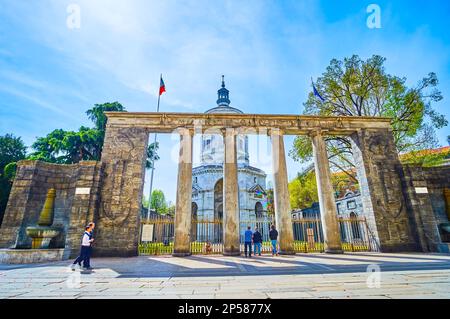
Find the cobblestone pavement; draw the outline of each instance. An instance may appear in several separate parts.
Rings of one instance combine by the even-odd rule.
[[[391,254],[369,253],[347,253],[343,255],[309,254],[275,257],[269,256],[255,257],[248,259],[241,257],[205,256],[193,256],[185,258],[177,258],[169,256],[126,258],[93,258],[92,265],[96,268],[90,272],[77,271],[73,272],[68,268],[70,261],[30,265],[0,265],[0,298],[180,298],[184,299],[197,298],[382,298],[450,298],[450,255],[438,254]],[[379,268],[381,273],[370,272]]]

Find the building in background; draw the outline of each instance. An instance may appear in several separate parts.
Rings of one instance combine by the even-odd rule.
[[[192,212],[193,219],[216,221],[211,227],[200,226],[193,230],[193,240],[221,242],[223,235],[222,223],[223,215],[223,178],[224,146],[223,135],[219,132],[206,132],[201,139],[201,165],[193,168]],[[237,135],[237,142],[238,179],[241,228],[240,232],[242,237],[247,224],[254,227],[257,219],[261,220],[267,218],[266,201],[267,197],[266,188],[266,173],[260,169],[249,165],[248,139],[247,135]],[[240,110],[230,106],[229,90],[225,88],[225,83],[222,75],[222,85],[218,92],[217,106],[204,113],[244,113]]]

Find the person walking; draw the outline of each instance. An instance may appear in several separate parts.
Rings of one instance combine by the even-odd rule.
[[[95,223],[91,222],[87,225],[90,227],[89,236],[90,244],[87,253],[85,261],[85,266],[83,267],[87,270],[91,270],[93,269],[90,264],[90,260],[92,252],[92,244],[94,241],[93,236],[93,232],[95,228]]]
[[[71,269],[74,271],[77,263],[80,268],[81,268],[81,262],[83,262],[83,269],[93,269],[90,267],[90,263],[91,245],[94,240],[92,237],[92,232],[95,227],[95,223],[90,223],[85,227],[85,231],[83,235],[82,240],[80,254],[75,260],[71,266]]]
[[[272,247],[272,256],[274,256],[276,254],[278,256],[277,244],[278,232],[275,228],[275,225],[272,225],[269,233],[269,237],[271,241]]]
[[[260,257],[261,255],[262,236],[258,229],[258,227],[255,227],[255,230],[253,234],[254,252],[255,256],[256,256],[257,252]]]
[[[253,234],[249,225],[247,228],[247,229],[244,234],[244,241],[245,241],[244,245],[244,249],[245,257],[247,257],[247,251],[248,253],[248,257],[251,258],[252,250],[252,238]]]

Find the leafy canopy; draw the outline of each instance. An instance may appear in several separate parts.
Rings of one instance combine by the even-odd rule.
[[[66,164],[70,164],[77,163],[84,160],[92,160],[96,161],[100,160],[105,134],[107,119],[105,112],[118,111],[123,112],[127,110],[118,102],[111,103],[95,104],[94,107],[86,111],[86,113],[95,126],[94,128],[80,127],[78,131],[66,131],[61,129],[57,129],[51,132],[45,137],[39,137],[32,146],[34,152],[29,155],[29,159],[36,160],[40,160],[53,163]],[[160,157],[157,155],[158,145],[153,143],[148,146],[147,155],[148,157],[146,167],[151,168],[152,161],[157,161]]]
[[[436,74],[431,72],[414,87],[407,87],[406,79],[386,73],[384,65],[386,59],[377,55],[363,61],[359,56],[355,55],[342,60],[333,59],[322,75],[314,84],[322,99],[310,92],[307,100],[304,104],[304,114],[344,116],[386,116],[392,118],[392,126],[396,145],[398,152],[405,152],[436,147],[438,143],[434,130],[442,128],[448,124],[444,116],[436,112],[432,107],[432,103],[442,100],[442,93],[437,89],[438,81]],[[353,167],[351,144],[349,139],[345,137],[327,137],[326,141],[331,163],[334,169],[347,171]],[[312,155],[312,147],[309,138],[300,136],[295,139],[290,156],[299,161],[306,162],[310,160]]]
[[[25,158],[26,154],[26,147],[24,143],[20,137],[16,137],[12,134],[7,134],[0,137],[0,175],[2,175],[5,167],[10,163],[19,161]]]

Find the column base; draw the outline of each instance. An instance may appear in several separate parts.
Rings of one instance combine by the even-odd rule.
[[[174,257],[184,257],[191,256],[191,252],[173,252],[172,255]]]
[[[279,255],[295,255],[295,251],[279,251],[279,253],[278,251]]]
[[[345,252],[341,249],[325,249],[325,253],[332,254],[342,254]]]
[[[241,254],[241,252],[239,251],[224,251],[223,254],[223,256],[240,256]]]

